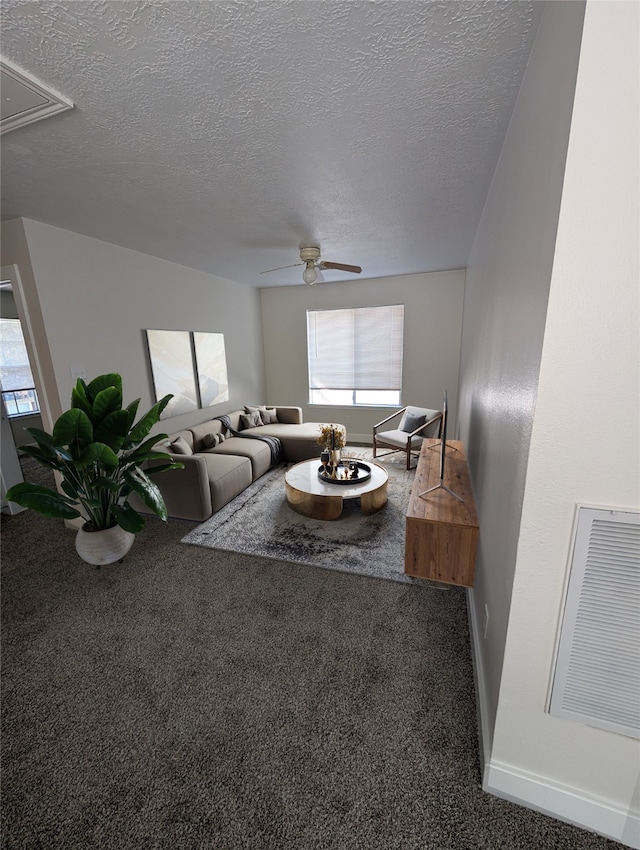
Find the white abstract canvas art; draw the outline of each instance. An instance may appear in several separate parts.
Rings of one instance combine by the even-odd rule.
[[[229,400],[229,392],[224,337],[223,333],[213,333],[193,332],[197,368],[201,407],[208,407]]]
[[[198,409],[198,404],[190,332],[183,331],[148,330],[146,332],[156,400],[160,400],[165,394],[172,393],[173,397],[163,411],[161,419],[169,418]]]

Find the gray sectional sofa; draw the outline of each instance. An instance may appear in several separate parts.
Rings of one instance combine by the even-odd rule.
[[[153,477],[164,498],[170,517],[198,521],[207,519],[272,467],[277,460],[273,452],[273,442],[253,437],[277,437],[281,448],[281,460],[295,463],[320,455],[320,447],[316,441],[320,432],[320,422],[303,423],[302,408],[289,406],[255,406],[225,414],[225,421],[216,418],[170,435],[168,439],[157,444],[157,448],[178,455],[185,468],[163,472]]]

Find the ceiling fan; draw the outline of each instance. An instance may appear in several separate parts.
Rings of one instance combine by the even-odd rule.
[[[300,249],[300,258],[302,262],[260,272],[260,274],[270,273],[284,269],[305,265],[305,269],[302,276],[305,283],[312,285],[319,281],[324,281],[321,271],[324,269],[333,269],[358,274],[362,272],[362,268],[359,266],[320,260],[320,247],[304,247]]]

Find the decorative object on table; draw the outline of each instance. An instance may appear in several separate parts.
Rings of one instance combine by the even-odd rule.
[[[331,423],[332,424],[324,424],[320,426],[320,434],[316,440],[319,445],[330,452],[330,457],[329,461],[332,466],[336,466],[340,463],[341,455],[341,449],[345,446],[346,438],[346,432],[343,426]]]
[[[347,485],[352,485],[364,482],[371,478],[371,468],[368,464],[358,461],[350,461],[348,462],[342,462],[336,466],[330,466],[328,473],[322,465],[318,469],[318,477],[323,481],[334,484]]]
[[[324,470],[326,474],[330,459],[330,454],[328,448],[323,448],[320,457],[320,461]]]
[[[97,377],[87,385],[82,379],[78,380],[72,392],[71,408],[56,421],[51,435],[37,428],[26,428],[37,444],[21,446],[20,453],[32,457],[42,465],[60,473],[62,493],[44,486],[24,482],[11,487],[6,497],[47,517],[69,519],[82,518],[84,523],[75,540],[79,556],[88,563],[99,565],[121,560],[131,547],[135,534],[144,527],[144,519],[129,503],[130,494],[136,494],[150,510],[163,520],[167,521],[167,510],[159,489],[141,466],[147,460],[166,460],[152,469],[154,473],[183,468],[183,464],[174,460],[170,454],[152,449],[156,443],[168,437],[164,434],[148,436],[172,396],[165,396],[134,424],[140,398],[122,409],[122,380],[120,375],[112,373]]]

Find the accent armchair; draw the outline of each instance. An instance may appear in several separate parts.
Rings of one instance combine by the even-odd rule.
[[[418,454],[424,438],[437,438],[441,436],[442,416],[442,411],[409,406],[397,411],[373,426],[373,457],[376,459],[378,448],[390,449],[379,457],[398,452],[406,452],[406,469],[411,469],[411,460],[412,454]],[[397,429],[380,430],[401,413],[403,414]]]

